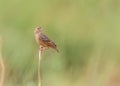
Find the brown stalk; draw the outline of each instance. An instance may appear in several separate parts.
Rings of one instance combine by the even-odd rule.
[[[39,52],[39,56],[38,65],[38,86],[41,86],[41,79],[40,72],[40,68],[41,58],[41,54],[42,52],[40,48]]]
[[[5,67],[4,62],[2,56],[2,52],[1,54],[2,50],[2,39],[0,37],[0,61],[1,71],[1,75],[0,79],[1,77],[0,82],[0,86],[4,86],[3,85],[5,74]]]

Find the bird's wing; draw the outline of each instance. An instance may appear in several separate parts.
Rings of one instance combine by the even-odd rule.
[[[41,32],[40,38],[43,42],[49,46],[53,46],[56,47],[56,44],[52,41],[45,35],[42,33]]]
[[[47,36],[42,33],[41,32],[40,39],[44,42],[50,42],[51,41]]]

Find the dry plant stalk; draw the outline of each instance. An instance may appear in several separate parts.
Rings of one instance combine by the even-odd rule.
[[[2,52],[1,54],[2,50],[2,38],[0,38],[0,60],[1,72],[1,77],[0,78],[1,78],[0,82],[0,86],[4,86],[3,85],[5,74],[5,67],[4,62],[2,56]]]
[[[42,52],[40,48],[39,50],[39,54],[38,67],[38,86],[41,86],[41,81],[40,72],[40,68],[41,58],[41,54]]]

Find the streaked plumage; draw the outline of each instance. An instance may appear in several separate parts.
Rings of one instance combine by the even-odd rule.
[[[35,37],[37,44],[43,48],[50,48],[48,47],[55,49],[58,53],[58,50],[56,44],[52,41],[44,34],[42,33],[42,29],[44,28],[41,27],[37,27],[34,31]]]

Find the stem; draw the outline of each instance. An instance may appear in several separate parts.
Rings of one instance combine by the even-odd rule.
[[[0,59],[1,71],[1,75],[0,86],[3,86],[4,79],[5,73],[5,69],[4,60],[3,62],[1,51],[2,53],[2,39],[0,37]]]
[[[39,56],[38,65],[38,86],[41,86],[41,82],[40,73],[40,68],[41,56],[41,52],[42,52],[40,48],[39,52]]]

